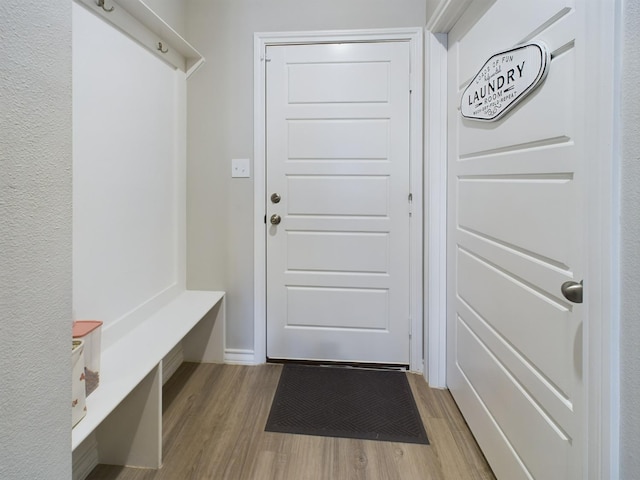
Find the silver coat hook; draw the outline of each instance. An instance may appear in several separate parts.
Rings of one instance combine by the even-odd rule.
[[[157,50],[158,50],[163,54],[168,52],[168,48],[164,49],[163,50],[163,46],[162,42],[158,42]]]
[[[113,11],[115,7],[107,8],[105,6],[105,0],[97,0],[97,5],[102,8],[105,12],[111,12]]]

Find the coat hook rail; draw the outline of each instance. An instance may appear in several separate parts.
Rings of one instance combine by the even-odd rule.
[[[97,0],[97,5],[102,8],[105,12],[111,12],[116,8],[113,6],[110,8],[106,8],[105,5],[105,0]]]
[[[164,48],[162,42],[158,42],[157,50],[164,54],[168,52],[168,48]]]

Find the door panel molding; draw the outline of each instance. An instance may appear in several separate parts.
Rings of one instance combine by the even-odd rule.
[[[410,305],[411,327],[410,370],[418,372],[423,372],[423,186],[423,33],[422,28],[402,28],[398,29],[383,29],[336,31],[254,33],[254,317],[254,358],[256,363],[266,362],[266,231],[264,222],[266,190],[265,107],[265,53],[268,46],[299,44],[312,44],[334,42],[409,41],[411,61],[410,142],[410,186],[412,195],[411,204],[406,207],[412,212],[410,232],[411,265],[410,282]]]

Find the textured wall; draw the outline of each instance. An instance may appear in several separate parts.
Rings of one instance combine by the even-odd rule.
[[[208,60],[188,83],[188,287],[198,289],[222,289],[227,291],[227,348],[253,349],[253,179],[231,179],[231,158],[253,158],[253,32],[375,28],[410,26],[423,26],[426,17],[425,0],[262,0],[187,0],[187,38]]]
[[[2,0],[0,6],[0,398],[0,479],[66,479],[71,477],[70,345],[71,325],[71,2],[25,2],[21,0]]]
[[[640,45],[640,3],[632,0],[625,0],[622,18],[624,25],[622,99],[622,164],[621,181],[622,185],[621,218],[622,223],[621,236],[621,355],[621,436],[620,440],[621,458],[620,479],[640,478],[640,457],[637,452],[640,441],[640,327],[640,303],[638,298],[640,290],[640,94],[638,88],[638,80],[640,76],[640,56],[638,52]]]

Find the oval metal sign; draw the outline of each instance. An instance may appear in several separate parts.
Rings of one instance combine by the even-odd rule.
[[[550,62],[550,54],[546,46],[542,43],[537,42],[521,46],[497,53],[488,59],[464,91],[461,100],[461,112],[463,117],[470,119],[485,121],[494,121],[500,119],[520,101],[533,91],[544,79],[547,75]]]

